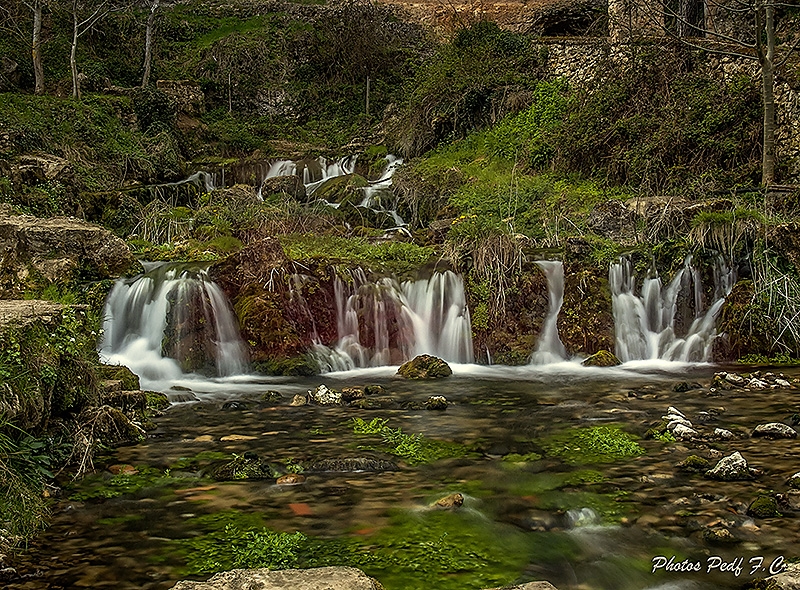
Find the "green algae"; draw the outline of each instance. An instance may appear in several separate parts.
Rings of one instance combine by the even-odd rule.
[[[548,455],[560,458],[570,464],[587,464],[612,462],[645,454],[645,450],[635,441],[631,435],[616,427],[604,426],[573,429],[553,435],[541,442],[542,446]]]

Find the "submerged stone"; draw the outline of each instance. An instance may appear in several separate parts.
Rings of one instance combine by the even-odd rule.
[[[706,459],[697,455],[691,455],[677,464],[676,467],[682,471],[695,472],[706,471],[710,466],[710,462]]]
[[[425,408],[429,410],[444,410],[448,407],[448,403],[447,399],[443,396],[431,396],[425,403]]]
[[[612,353],[606,350],[601,350],[585,359],[581,364],[587,367],[608,367],[620,365],[621,361]]]
[[[748,507],[747,512],[748,515],[758,518],[771,518],[781,516],[778,507],[777,501],[774,496],[765,495],[761,495],[754,500]]]
[[[382,395],[385,393],[385,389],[380,385],[366,385],[364,388],[364,392],[366,396],[377,395]]]
[[[390,461],[368,457],[348,457],[344,458],[331,458],[318,461],[311,464],[307,467],[307,471],[314,472],[369,472],[392,471],[398,470],[398,466],[394,463]]]
[[[297,485],[305,482],[305,476],[295,473],[290,473],[280,476],[276,481],[276,485]]]
[[[403,364],[398,370],[396,375],[408,379],[434,379],[447,377],[452,375],[452,371],[448,364],[440,358],[429,355],[420,355]]]
[[[729,529],[719,526],[706,528],[703,532],[703,539],[710,544],[719,545],[728,545],[738,543],[738,539],[736,539]]]

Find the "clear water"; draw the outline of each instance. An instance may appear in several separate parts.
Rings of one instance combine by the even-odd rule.
[[[738,588],[748,579],[746,563],[755,556],[764,556],[766,566],[777,556],[796,557],[800,533],[792,516],[754,521],[743,514],[748,503],[762,490],[786,491],[785,478],[799,470],[795,441],[767,441],[746,438],[730,443],[696,444],[639,440],[647,454],[604,464],[572,465],[553,455],[518,465],[501,459],[508,454],[541,451],[541,440],[570,428],[613,424],[639,436],[672,405],[698,424],[699,411],[719,410],[717,420],[699,426],[706,433],[717,427],[748,430],[759,423],[783,419],[798,410],[796,392],[725,393],[720,398],[698,389],[679,394],[671,390],[676,381],[690,380],[708,384],[713,368],[704,365],[628,364],[621,368],[588,370],[567,362],[542,368],[532,366],[513,368],[456,366],[453,378],[435,382],[414,382],[392,379],[392,368],[383,367],[300,380],[183,380],[202,401],[174,405],[157,421],[158,427],[144,443],[120,448],[97,464],[99,474],[72,487],[54,507],[52,525],[21,558],[18,570],[28,577],[9,588],[167,588],[187,576],[187,556],[179,542],[205,533],[208,515],[239,511],[272,530],[303,533],[319,540],[349,540],[383,552],[392,534],[403,535],[399,551],[433,552],[449,539],[483,565],[470,572],[447,571],[431,574],[410,569],[407,563],[370,571],[390,590],[418,588],[484,588],[514,582],[547,579],[561,589]],[[353,417],[387,419],[389,427],[469,446],[473,454],[384,473],[309,473],[304,485],[276,487],[275,480],[216,482],[201,478],[179,460],[203,453],[244,454],[247,450],[274,461],[291,460],[306,464],[323,458],[361,456],[365,439],[354,434],[350,423]],[[291,396],[325,383],[333,388],[379,383],[399,402],[423,402],[431,395],[445,395],[451,403],[445,412],[408,409],[363,410],[341,407],[289,407]],[[673,465],[693,453],[704,455],[710,445],[727,454],[738,449],[752,465],[765,469],[755,482],[715,482],[677,471]],[[113,462],[149,467],[164,475],[157,483],[109,498],[78,499],[75,494],[92,490]],[[651,561],[657,554],[705,562],[709,556],[745,557],[745,571],[738,577],[731,573],[650,573]],[[735,546],[710,546],[701,536],[704,527],[724,520],[741,541]],[[465,494],[465,506],[452,513],[429,511],[428,505],[453,491]],[[279,390],[285,397],[275,406],[260,400],[266,390]],[[245,409],[222,409],[232,399],[245,404]],[[251,439],[221,440],[233,434]]]

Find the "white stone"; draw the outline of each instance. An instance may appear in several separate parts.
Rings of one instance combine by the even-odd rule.
[[[714,437],[721,439],[728,440],[732,439],[735,435],[730,431],[725,429],[719,428],[714,429]]]
[[[672,431],[672,433],[676,438],[681,439],[691,439],[699,436],[698,432],[692,428],[686,426],[682,424],[677,424]]]

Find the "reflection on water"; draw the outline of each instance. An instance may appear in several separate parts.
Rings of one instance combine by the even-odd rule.
[[[728,443],[639,442],[646,455],[595,465],[572,464],[548,453],[541,442],[564,429],[612,424],[640,437],[671,406],[679,407],[704,433],[719,427],[745,433],[758,423],[783,419],[797,410],[796,393],[787,391],[708,393],[708,390],[672,391],[677,380],[708,383],[713,369],[684,365],[680,374],[665,372],[665,365],[631,363],[611,369],[585,369],[571,362],[546,367],[479,367],[474,365],[454,365],[454,377],[440,382],[405,382],[390,377],[395,368],[381,367],[308,379],[186,379],[165,385],[191,388],[200,401],[174,405],[158,420],[158,429],[143,444],[118,449],[98,467],[122,462],[139,467],[145,484],[126,487],[105,471],[67,492],[54,510],[53,524],[23,557],[20,573],[35,576],[11,585],[11,588],[168,588],[186,575],[192,556],[185,540],[204,538],[213,515],[245,514],[256,528],[302,532],[310,538],[352,542],[357,549],[385,556],[395,550],[395,566],[362,565],[389,589],[431,588],[482,588],[545,578],[561,589],[738,588],[749,578],[746,573],[650,573],[657,554],[704,563],[711,554],[728,558],[761,555],[768,564],[776,556],[795,557],[800,536],[791,517],[754,520],[745,514],[748,503],[762,490],[786,490],[785,479],[798,470],[794,442],[744,438]],[[201,474],[216,457],[254,453],[272,463],[310,465],[325,458],[375,456],[400,462],[400,470],[360,473],[306,472],[306,482],[296,486],[277,486],[274,479],[216,482]],[[387,426],[404,432],[469,446],[468,456],[409,467],[396,457],[359,448],[377,441],[353,434],[352,417],[388,419]],[[711,446],[726,454],[738,449],[751,465],[765,469],[756,481],[718,482],[677,470],[674,465],[691,454],[707,455]],[[383,385],[385,409],[290,406],[291,396],[317,386],[323,379],[331,387]],[[710,545],[702,535],[710,527],[725,526],[736,536],[736,545]],[[464,507],[452,513],[428,508],[438,498],[457,492],[465,496]],[[426,572],[411,570],[401,556],[430,546]],[[451,404],[444,413],[418,409],[430,395],[445,395]],[[452,557],[465,571],[450,572],[442,548],[458,548],[463,554]],[[472,571],[458,559],[473,555],[483,565]],[[267,389],[284,395],[278,402],[263,401]],[[704,410],[711,420],[704,424],[699,418]]]

